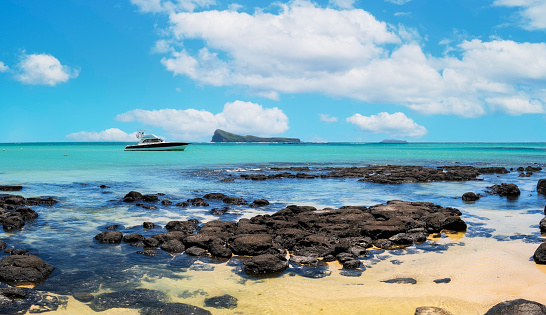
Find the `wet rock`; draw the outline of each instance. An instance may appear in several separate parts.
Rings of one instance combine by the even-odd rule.
[[[359,260],[353,259],[351,260],[345,261],[343,264],[343,268],[346,269],[355,269],[359,267],[360,267],[361,263]]]
[[[200,233],[198,234],[194,234],[189,236],[184,239],[184,242],[185,246],[190,247],[196,246],[205,249],[207,249],[211,243],[215,241],[219,241],[220,239],[214,235],[208,234],[204,234]]]
[[[4,250],[7,246],[7,244],[3,241],[0,240],[0,250]]]
[[[230,197],[228,196],[221,200],[225,203],[233,205],[244,205],[248,204],[247,201],[241,198],[237,197]]]
[[[154,249],[143,249],[145,250],[138,251],[135,253],[140,254],[146,256],[154,257],[155,256],[163,254],[159,251]]]
[[[56,296],[34,290],[27,290],[26,298],[22,299],[16,299],[12,300],[5,297],[0,300],[1,314],[16,314],[39,313],[49,312],[58,310],[60,306],[66,306],[68,299],[67,297],[60,296]],[[5,304],[2,302],[9,302]]]
[[[288,266],[288,262],[282,259],[277,256],[270,254],[265,254],[261,255],[255,256],[249,259],[244,261],[244,272],[249,275],[263,275],[272,274],[284,271]]]
[[[168,200],[162,200],[161,203],[163,205],[168,206],[173,204],[172,201]]]
[[[176,203],[175,206],[180,207],[188,207],[189,205],[189,203],[187,202],[178,202],[180,203]]]
[[[0,191],[21,191],[23,188],[23,186],[13,185],[0,185]]]
[[[194,198],[192,199],[188,199],[187,202],[192,204],[194,206],[209,206],[209,203],[207,202],[202,198]]]
[[[104,229],[109,230],[116,230],[121,226],[117,224],[115,224],[113,225],[108,226]]]
[[[26,249],[22,249],[8,248],[4,250],[4,254],[5,253],[9,255],[25,255],[29,253],[30,252]]]
[[[141,200],[143,195],[141,193],[134,191],[130,191],[129,193],[125,195],[122,201],[125,202],[129,203],[132,202],[139,200]]]
[[[193,256],[204,256],[207,254],[207,250],[204,249],[196,246],[194,246],[186,249],[186,254]]]
[[[238,236],[231,241],[229,245],[234,254],[239,255],[245,255],[254,256],[266,253],[273,247],[273,240],[270,235],[262,234],[244,234]]]
[[[131,290],[117,292],[105,293],[97,295],[95,297],[89,305],[91,309],[97,312],[101,312],[113,308],[127,308],[136,309],[144,307],[160,307],[164,305],[163,301],[167,299],[167,296],[163,293],[159,291],[146,289],[137,289]]]
[[[7,216],[1,219],[1,224],[2,222],[4,231],[11,231],[23,228],[25,224],[25,222],[21,215],[19,215],[15,213],[9,213]]]
[[[181,231],[172,231],[170,232],[154,235],[150,238],[155,239],[160,243],[157,244],[161,244],[166,242],[169,240],[175,239],[181,242],[183,242],[185,238],[189,235],[187,232]]]
[[[142,208],[149,210],[154,210],[158,209],[157,206],[151,205],[143,205]]]
[[[214,215],[221,216],[219,215],[224,215],[229,209],[229,207],[225,207],[221,208],[214,208],[210,210],[210,213]]]
[[[170,231],[177,231],[184,232],[190,234],[197,230],[198,228],[198,221],[194,219],[189,219],[191,220],[183,221],[169,221],[166,226],[166,229]]]
[[[462,200],[466,202],[472,202],[478,200],[480,198],[479,195],[478,195],[473,192],[467,192],[462,195]]]
[[[546,217],[545,217],[540,221],[539,225],[541,232],[546,232]]]
[[[415,312],[414,315],[452,315],[451,313],[438,307],[428,306],[424,306],[422,307],[418,307]]]
[[[123,235],[121,232],[117,231],[105,231],[96,235],[95,238],[98,241],[102,243],[118,244],[121,243],[122,239],[123,239]]]
[[[208,298],[205,299],[205,306],[219,309],[222,308],[228,309],[232,309],[237,307],[237,298],[227,294],[224,295]]]
[[[509,172],[506,168],[502,167],[483,167],[478,169],[481,174],[508,174]]]
[[[517,185],[513,184],[510,184],[502,183],[499,185],[497,184],[492,186],[486,187],[491,190],[487,191],[487,192],[493,195],[504,196],[510,198],[508,199],[513,199],[518,198],[521,192],[520,191]]]
[[[537,184],[537,193],[539,194],[546,195],[546,179],[540,179]]]
[[[502,302],[494,306],[487,311],[484,315],[546,315],[546,306],[537,302],[527,300],[523,299],[514,300]]]
[[[144,195],[141,197],[142,201],[147,202],[155,202],[159,201],[159,197],[157,195],[153,195],[149,194],[148,195]]]
[[[210,311],[194,306],[188,304],[180,303],[168,303],[155,307],[146,307],[140,310],[140,314],[143,315],[191,315],[209,315],[213,314]]]
[[[268,201],[264,199],[258,199],[256,200],[255,200],[248,206],[253,207],[260,207],[269,205],[269,201]]]
[[[417,282],[415,279],[411,278],[396,278],[387,280],[383,281],[380,282],[382,282],[392,284],[416,284]]]
[[[222,193],[210,193],[205,195],[204,194],[203,198],[208,199],[222,200],[228,196]]]
[[[146,238],[140,234],[133,233],[135,234],[130,234],[123,236],[123,241],[127,243],[133,243],[137,242],[142,241]]]
[[[143,241],[143,243],[144,247],[155,248],[159,246],[162,242],[156,238],[155,237],[151,237],[149,238],[145,238]]]
[[[0,260],[0,281],[13,285],[32,284],[37,284],[46,280],[55,268],[48,264],[38,257],[33,255],[16,255],[14,256],[9,256],[5,257]]]
[[[174,239],[173,239],[161,244],[161,249],[162,249],[167,252],[174,253],[180,253],[184,251],[185,249],[185,247],[183,243],[178,240]]]
[[[316,266],[319,264],[319,260],[318,259],[314,257],[304,256],[290,256],[290,257],[289,261],[295,264],[309,266],[315,267]]]
[[[82,293],[80,294],[75,294],[73,295],[74,299],[75,299],[81,302],[86,303],[90,302],[94,299],[94,295],[89,293]]]
[[[144,222],[143,224],[143,228],[146,229],[153,229],[155,226],[155,224],[151,222]]]
[[[212,243],[209,248],[209,250],[212,256],[222,258],[230,258],[233,254],[231,249],[230,249],[224,245],[219,243]]]
[[[22,217],[24,221],[28,221],[34,219],[35,219],[38,217],[38,213],[37,213],[33,210],[29,208],[19,208],[17,209],[16,209],[15,213]]]
[[[536,250],[533,256],[535,263],[540,264],[546,264],[546,243],[542,243]]]

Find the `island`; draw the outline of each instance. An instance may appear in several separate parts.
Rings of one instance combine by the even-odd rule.
[[[280,138],[282,137],[264,138],[250,135],[242,136],[224,131],[217,128],[213,134],[211,142],[265,142],[288,143],[301,143],[300,139],[296,138]]]
[[[389,144],[402,144],[409,143],[406,140],[392,139],[385,139],[378,143]]]

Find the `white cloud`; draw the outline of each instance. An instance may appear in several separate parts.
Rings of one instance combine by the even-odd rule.
[[[79,71],[62,65],[58,59],[51,55],[43,53],[41,54],[35,54],[23,55],[21,61],[18,65],[18,72],[15,77],[19,81],[25,84],[38,85],[47,85],[54,86],[60,83],[66,82],[70,79],[78,76]]]
[[[99,132],[93,132],[82,131],[70,134],[65,137],[72,139],[76,141],[91,142],[132,142],[137,141],[136,132],[131,133],[129,134],[117,128],[112,128]]]
[[[546,29],[546,1],[542,0],[495,0],[494,5],[511,7],[515,7],[520,8],[518,12],[520,16],[522,26],[527,29],[532,30],[542,30]]]
[[[329,5],[335,7],[342,9],[350,9],[354,8],[354,3],[357,1],[355,0],[329,0]]]
[[[465,117],[476,117],[486,114],[494,107],[488,100],[516,95],[545,102],[544,93],[539,93],[546,82],[546,43],[521,43],[505,40],[493,40],[486,42],[478,40],[463,41],[447,50],[443,57],[434,57],[424,52],[420,44],[421,38],[416,30],[400,25],[395,27],[379,21],[368,12],[358,9],[338,10],[320,7],[310,2],[299,0],[280,5],[279,13],[267,13],[260,11],[250,14],[231,11],[211,11],[175,13],[170,15],[170,41],[182,47],[185,40],[197,39],[203,41],[203,47],[196,50],[185,49],[168,53],[161,61],[168,71],[191,78],[200,84],[219,86],[245,86],[254,94],[276,100],[283,94],[304,93],[319,93],[339,97],[347,97],[370,103],[400,104],[425,114],[453,114]],[[517,112],[497,105],[494,110],[503,110],[512,115]],[[450,56],[455,51],[458,57]]]
[[[320,121],[328,123],[334,123],[338,121],[338,118],[336,117],[331,116],[328,114],[319,114],[320,120]]]
[[[388,134],[392,136],[418,138],[427,134],[426,128],[417,124],[411,119],[406,116],[403,113],[399,112],[391,114],[383,112],[376,115],[364,116],[358,113],[346,119],[346,121],[359,127],[362,132],[381,133]]]
[[[486,99],[493,111],[494,110],[499,110],[507,113],[511,115],[532,114],[539,114],[546,113],[546,110],[543,102],[535,99],[531,100],[525,97],[516,97],[496,98]]]
[[[240,4],[236,3],[232,3],[228,5],[228,10],[231,11],[238,11],[243,8],[244,8],[244,6]]]
[[[399,5],[403,5],[411,1],[412,0],[386,0],[384,1]]]
[[[0,62],[0,73],[5,72],[7,72],[9,69],[10,68],[1,61]]]
[[[168,12],[189,11],[191,12],[198,8],[207,7],[215,4],[215,0],[175,0],[171,1],[165,0],[131,0],[131,3],[135,5],[139,8],[141,12],[152,12],[150,13]]]
[[[118,115],[116,119],[122,122],[131,122],[135,121],[149,126],[160,127],[171,136],[178,139],[204,139],[211,136],[215,129],[222,129],[231,132],[243,134],[251,134],[261,136],[269,136],[281,133],[289,129],[288,124],[288,118],[279,108],[263,108],[261,105],[249,102],[237,101],[225,104],[222,113],[215,114],[204,110],[188,109],[173,109],[145,110],[137,109]]]

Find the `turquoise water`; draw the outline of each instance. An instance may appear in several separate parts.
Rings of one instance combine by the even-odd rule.
[[[175,256],[166,254],[153,257],[136,254],[137,248],[125,245],[106,245],[95,242],[93,237],[110,225],[119,223],[122,233],[158,234],[165,231],[163,227],[168,221],[195,218],[202,222],[219,219],[232,221],[277,211],[290,204],[311,205],[320,208],[350,205],[373,205],[395,199],[411,201],[429,201],[437,204],[459,208],[470,227],[464,238],[486,238],[539,244],[541,235],[537,228],[546,202],[546,197],[535,194],[538,178],[546,178],[546,169],[530,177],[519,177],[516,171],[503,175],[483,175],[483,181],[382,185],[348,179],[290,179],[259,181],[249,181],[239,178],[241,174],[267,172],[273,166],[308,166],[315,168],[330,166],[362,166],[376,164],[391,164],[433,166],[448,165],[503,166],[509,168],[532,165],[546,167],[546,143],[446,143],[374,144],[221,144],[201,143],[190,145],[184,152],[123,152],[124,143],[26,143],[21,144],[0,144],[0,185],[13,184],[24,185],[24,190],[15,193],[26,197],[52,196],[61,202],[51,207],[43,206],[32,207],[41,215],[21,230],[10,233],[0,232],[0,237],[10,247],[30,249],[56,268],[51,277],[37,288],[50,292],[69,295],[82,291],[93,293],[103,290],[112,291],[140,286],[164,278],[176,279],[195,266],[195,260],[184,254]],[[179,207],[157,204],[158,209],[152,210],[121,202],[122,197],[132,189],[147,194],[163,193],[161,200],[166,199],[176,203],[212,192],[220,192],[250,201],[261,198],[269,200],[272,204],[263,208],[250,208],[246,206],[232,206],[224,216],[212,215],[209,210],[225,206],[220,202],[212,202],[209,207]],[[475,204],[464,204],[459,197],[468,191],[485,194],[486,187],[503,182],[516,183],[522,191],[521,197],[513,201],[494,196],[483,198]],[[531,225],[526,223],[514,229],[499,228],[494,213],[517,212],[527,217],[522,222],[537,222]],[[143,221],[152,221],[159,226],[152,231],[143,231]],[[240,263],[232,259],[233,268],[240,268]],[[217,264],[201,258],[200,263]],[[234,181],[222,181],[231,177]],[[237,277],[246,277],[238,272]],[[109,186],[103,190],[100,185]]]

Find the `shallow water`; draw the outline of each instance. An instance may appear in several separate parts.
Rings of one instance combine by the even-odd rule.
[[[206,308],[216,314],[278,314],[290,309],[291,313],[355,314],[363,312],[377,314],[412,314],[418,306],[437,306],[457,314],[481,314],[498,302],[518,298],[525,298],[546,304],[546,269],[529,259],[542,240],[537,223],[544,217],[545,196],[536,195],[536,184],[539,178],[546,178],[546,169],[529,177],[518,177],[519,172],[501,175],[484,175],[480,181],[383,185],[349,179],[281,179],[262,181],[251,181],[238,178],[240,174],[267,172],[271,166],[310,166],[315,173],[320,167],[386,164],[435,166],[442,165],[496,165],[515,168],[534,164],[546,166],[546,144],[311,144],[293,145],[271,144],[198,144],[189,146],[184,152],[124,152],[121,144],[64,144],[0,144],[0,184],[22,184],[25,190],[13,193],[27,197],[52,196],[61,202],[53,206],[33,206],[40,216],[15,233],[0,232],[9,247],[28,249],[56,268],[50,278],[35,289],[69,296],[78,292],[100,293],[141,287],[159,290],[168,294],[173,302],[180,302]],[[240,260],[233,258],[228,262],[212,261],[208,258],[193,259],[184,254],[172,256],[166,253],[153,257],[136,254],[141,249],[127,244],[113,245],[99,244],[92,238],[111,224],[119,224],[123,233],[140,233],[146,236],[163,232],[167,221],[195,218],[202,223],[217,219],[233,221],[279,210],[290,204],[309,205],[319,208],[358,205],[369,206],[395,199],[410,201],[427,201],[460,209],[469,227],[465,234],[446,235],[423,244],[396,251],[372,251],[362,262],[366,270],[348,272],[335,262],[319,270],[310,270],[293,265],[279,277],[260,279],[248,277],[242,272]],[[152,211],[120,201],[131,190],[149,193],[166,193],[160,198],[178,202],[216,191],[251,201],[262,197],[272,203],[266,207],[231,206],[224,216],[211,215],[210,209],[225,206],[221,201],[211,202],[209,207],[181,207],[157,205],[158,209]],[[486,187],[503,182],[517,184],[522,192],[517,201],[495,196],[487,196],[474,203],[463,203],[460,196],[467,191],[485,194]],[[204,307],[204,298],[228,294],[238,298],[238,308],[225,310]],[[88,306],[70,297],[67,307],[51,313],[68,314],[94,313]],[[380,281],[408,277],[417,280],[416,284],[389,284]],[[112,309],[101,314],[137,314],[138,310]],[[142,230],[143,221],[153,221],[158,227],[152,231]],[[451,277],[451,282],[438,284],[432,280]],[[234,182],[221,181],[233,175]],[[101,190],[101,183],[110,187]]]

